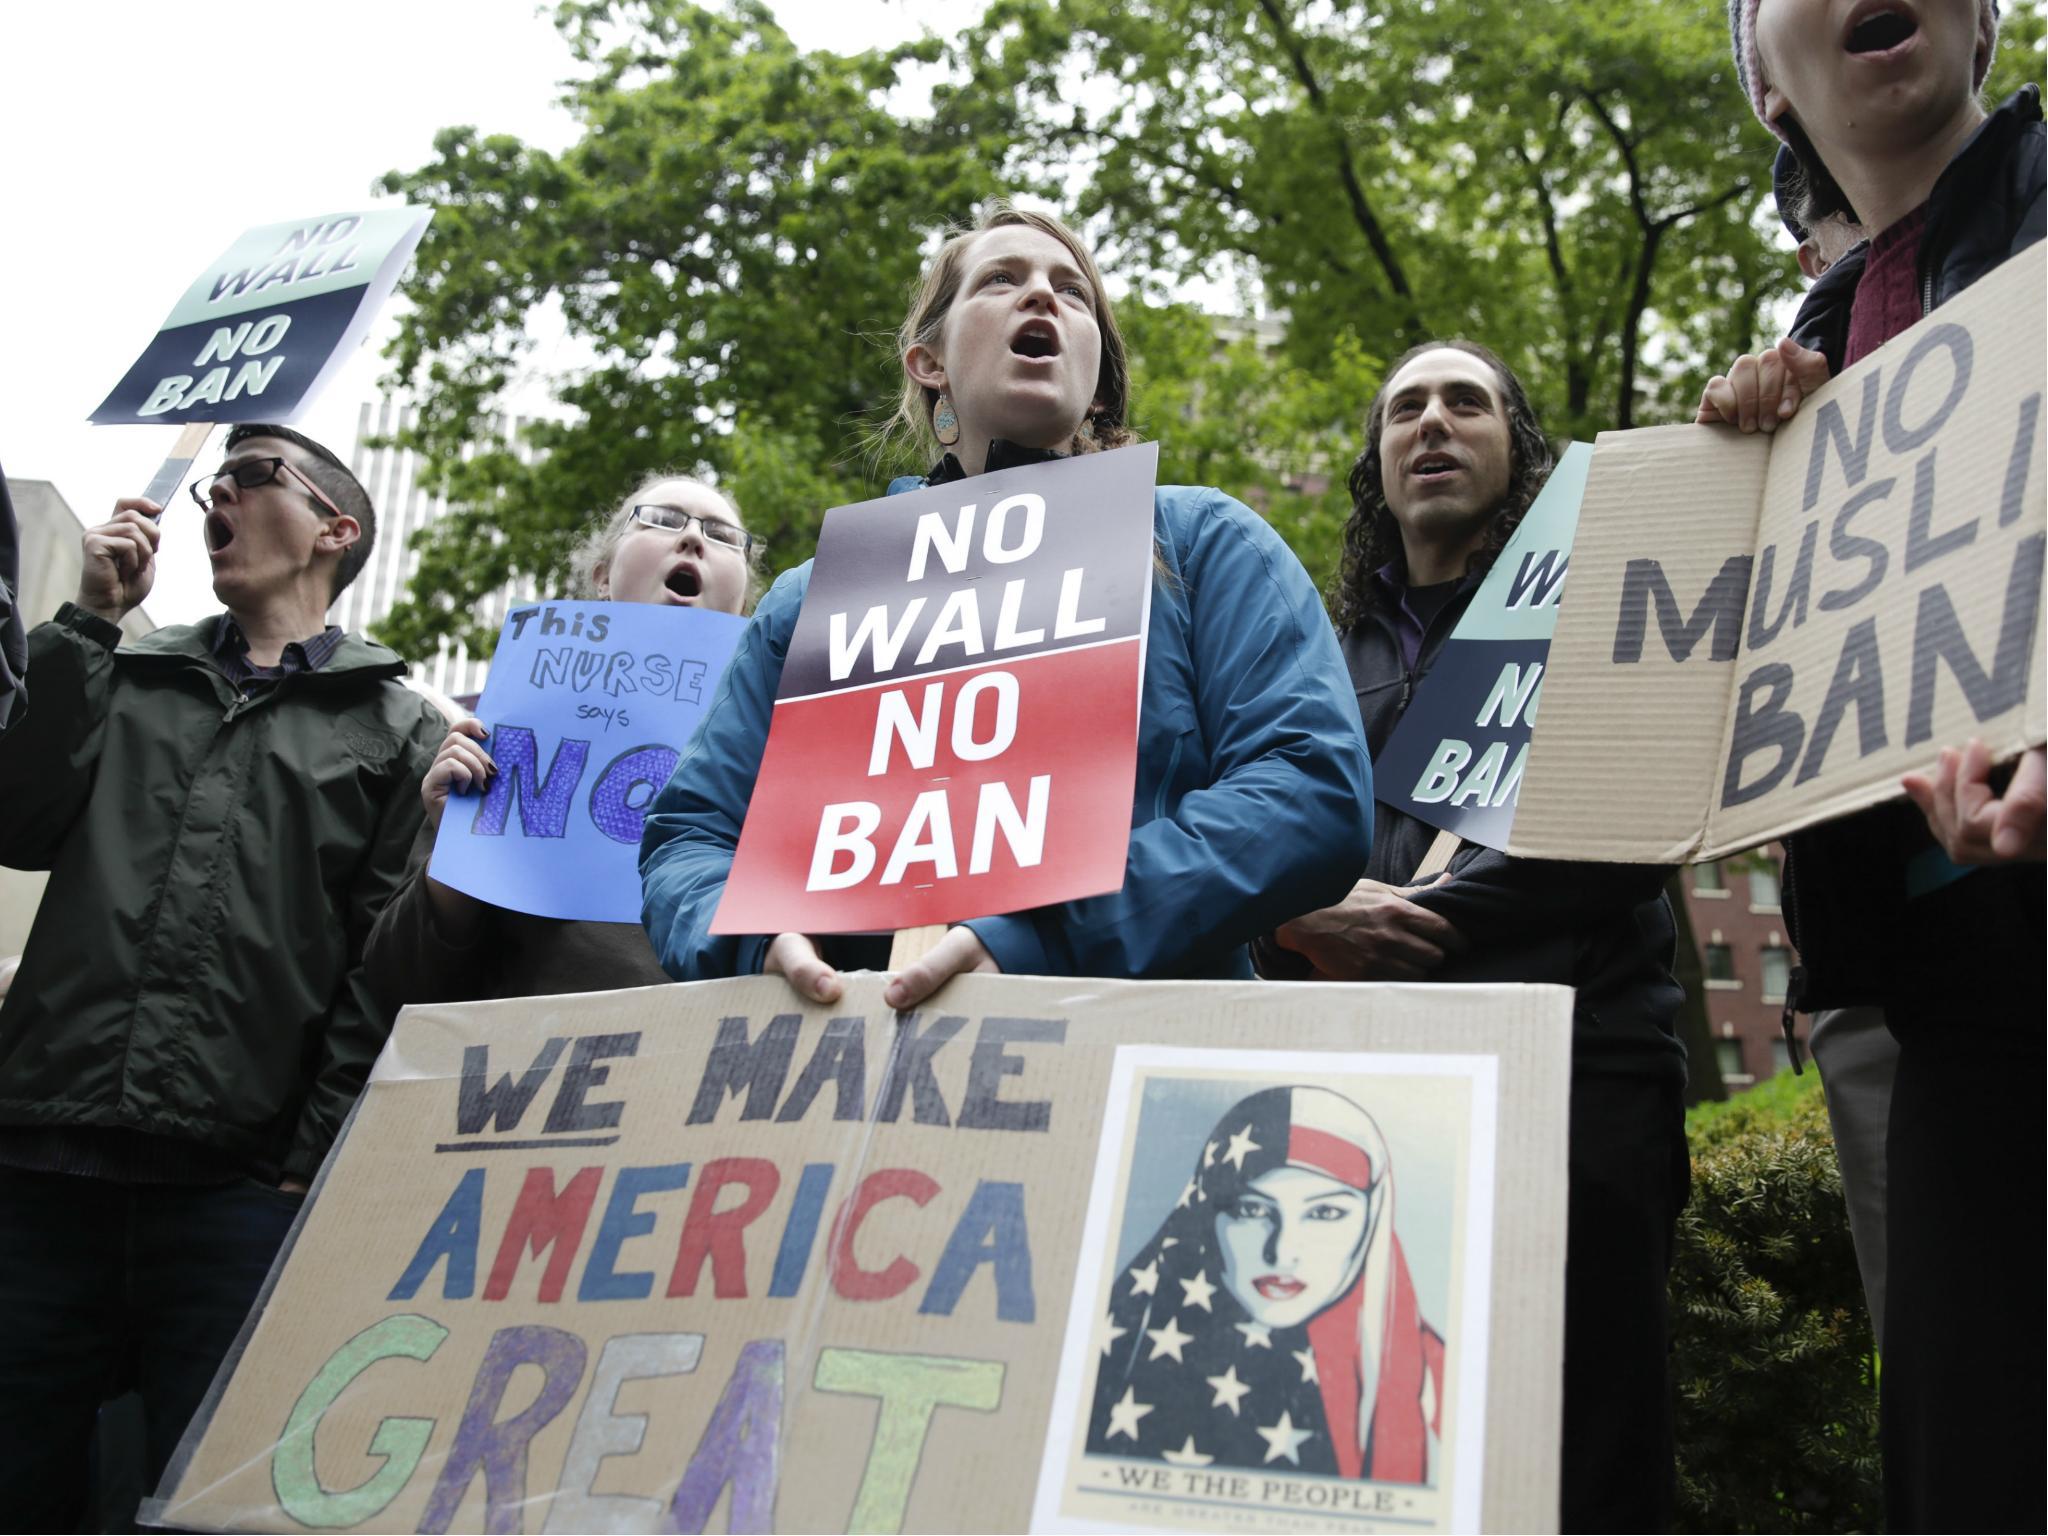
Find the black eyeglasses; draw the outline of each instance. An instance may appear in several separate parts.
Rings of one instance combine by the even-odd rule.
[[[231,478],[239,489],[253,489],[276,482],[288,472],[330,516],[343,516],[341,509],[305,475],[282,456],[266,456],[223,466],[211,475],[195,481],[190,487],[190,494],[203,511],[213,510],[214,492],[222,480]]]
[[[638,504],[631,509],[633,518],[644,526],[666,531],[683,532],[695,521],[706,539],[750,555],[755,543],[752,535],[736,524],[706,517],[674,507],[660,504]]]

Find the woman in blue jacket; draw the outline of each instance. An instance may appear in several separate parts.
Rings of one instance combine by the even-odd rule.
[[[959,972],[1138,977],[1250,977],[1249,939],[1297,914],[1338,900],[1365,866],[1371,830],[1370,767],[1346,673],[1316,591],[1293,555],[1258,515],[1215,489],[1162,485],[1154,495],[1157,563],[1141,707],[1138,762],[1125,884],[1112,894],[960,923],[889,984],[886,1002],[907,1009]],[[930,475],[896,481],[892,493],[1128,442],[1128,362],[1094,259],[1071,232],[1053,218],[1000,205],[974,229],[951,238],[933,260],[900,333],[905,393],[892,427],[944,451]],[[887,938],[710,934],[758,771],[781,669],[810,576],[809,562],[781,577],[758,606],[701,728],[647,817],[641,857],[646,929],[666,971],[682,980],[778,971],[809,999],[830,1003],[840,995],[839,969],[886,965]]]

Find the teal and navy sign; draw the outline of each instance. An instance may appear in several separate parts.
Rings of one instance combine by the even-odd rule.
[[[90,419],[96,424],[291,421],[308,405],[331,370],[353,351],[425,231],[432,210],[398,206],[263,226],[245,232],[195,280],[144,352]]]
[[[1471,601],[1373,768],[1377,799],[1424,822],[1488,847],[1505,848],[1513,818],[1592,453],[1589,444],[1568,444],[1550,478]]]

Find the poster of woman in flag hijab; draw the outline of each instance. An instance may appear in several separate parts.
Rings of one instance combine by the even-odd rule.
[[[1471,1238],[1490,1217],[1490,1171],[1475,1179],[1471,1125],[1490,1084],[1468,1058],[1301,1055],[1150,1048],[1118,1070],[1102,1147],[1123,1174],[1114,1212],[1091,1208],[1080,1279],[1094,1301],[1071,1434],[1047,1443],[1067,1464],[1060,1514],[1089,1525],[1360,1527],[1377,1515],[1392,1529],[1453,1528],[1453,1475],[1476,1486],[1479,1414],[1455,1444],[1461,1369],[1469,1314],[1484,1332],[1484,1277],[1470,1275]],[[1478,1373],[1466,1371],[1465,1396],[1473,1396]]]

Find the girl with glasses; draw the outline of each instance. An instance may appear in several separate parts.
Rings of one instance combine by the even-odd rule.
[[[473,717],[454,722],[420,788],[427,817],[414,846],[409,878],[379,916],[366,947],[365,970],[381,1004],[392,1012],[409,1003],[559,994],[665,983],[666,979],[638,924],[551,919],[501,908],[439,883],[426,870],[450,792],[482,790],[495,772],[482,723]],[[704,608],[734,614],[743,612],[753,591],[755,543],[732,503],[714,488],[694,479],[657,473],[642,481],[578,548],[570,563],[578,596],[602,600]]]

